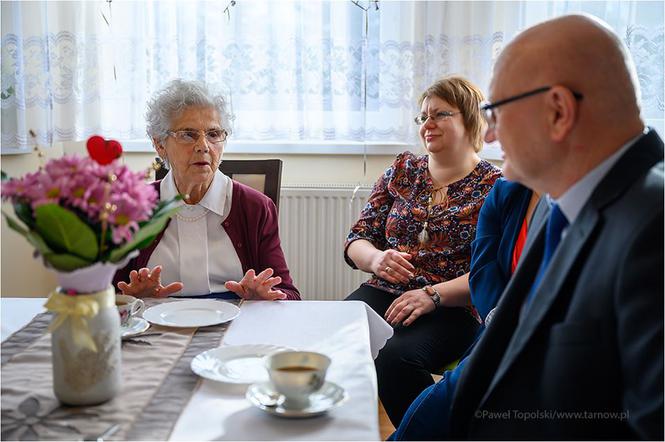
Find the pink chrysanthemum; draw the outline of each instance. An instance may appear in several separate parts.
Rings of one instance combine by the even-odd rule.
[[[144,173],[132,172],[127,166],[115,163],[101,165],[89,158],[80,158],[76,156],[66,156],[49,161],[42,170],[2,182],[2,199],[17,203],[27,203],[34,209],[44,204],[55,203],[83,215],[82,220],[92,227],[102,224],[102,215],[106,204],[110,208],[107,219],[114,244],[121,244],[130,240],[139,227],[139,223],[150,219],[158,199],[156,189],[144,182]]]

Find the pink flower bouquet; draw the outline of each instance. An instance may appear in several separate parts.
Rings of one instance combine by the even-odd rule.
[[[40,170],[20,178],[7,179],[3,172],[2,199],[12,202],[18,221],[3,212],[10,228],[22,235],[32,244],[48,265],[58,271],[69,272],[99,263],[119,263],[131,252],[148,246],[162,229],[176,209],[172,201],[159,203],[156,190],[145,181],[146,173],[133,172],[126,166],[115,161],[121,154],[120,144],[114,141],[108,141],[96,136],[88,140],[88,149],[92,158],[69,156],[51,160]],[[104,150],[104,145],[112,148]]]

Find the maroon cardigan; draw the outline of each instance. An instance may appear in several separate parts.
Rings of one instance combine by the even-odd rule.
[[[257,274],[269,267],[274,270],[274,276],[282,277],[282,282],[274,287],[285,293],[290,300],[300,300],[300,295],[298,290],[293,284],[281,247],[278,230],[278,217],[276,208],[272,200],[260,192],[233,180],[232,203],[230,213],[222,224],[232,243],[239,258],[244,273],[253,268]],[[148,247],[140,251],[139,255],[130,261],[126,267],[117,271],[113,281],[115,287],[119,281],[128,281],[130,272],[147,266],[149,259],[169,224],[165,228]],[[152,183],[159,195],[160,189],[160,180]]]

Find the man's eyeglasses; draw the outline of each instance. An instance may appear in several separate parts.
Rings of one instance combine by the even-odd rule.
[[[546,92],[552,88],[552,86],[544,86],[539,88],[494,102],[495,103],[485,102],[481,104],[481,110],[488,125],[489,130],[490,129],[494,128],[496,124],[496,116],[494,112],[494,109],[505,104],[523,99],[535,95]],[[571,91],[573,95],[577,100],[581,100],[584,96],[582,94],[574,91]]]
[[[420,125],[424,124],[430,117],[433,121],[437,122],[448,119],[457,114],[463,113],[461,111],[457,112],[441,111],[434,114],[435,115],[430,115],[423,113],[420,114],[415,117],[414,120],[416,124]]]
[[[227,137],[227,132],[222,129],[199,130],[185,129],[184,130],[170,131],[166,132],[170,135],[173,136],[176,142],[183,144],[193,144],[199,141],[201,134],[204,134],[206,141],[210,144],[219,144],[224,142]]]

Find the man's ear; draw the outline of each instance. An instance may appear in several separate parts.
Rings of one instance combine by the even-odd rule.
[[[578,103],[571,90],[564,86],[556,85],[550,89],[546,95],[546,103],[549,113],[548,115],[550,131],[550,138],[555,142],[562,142],[569,135],[575,124],[578,117]]]

